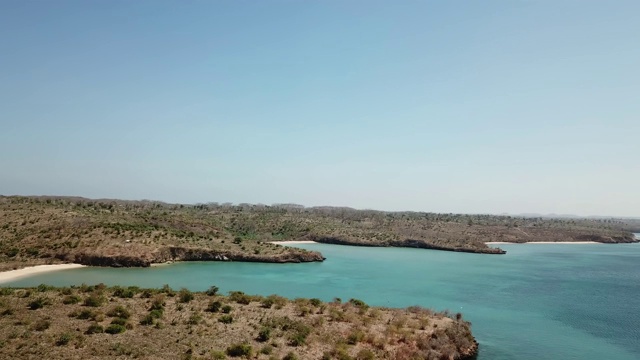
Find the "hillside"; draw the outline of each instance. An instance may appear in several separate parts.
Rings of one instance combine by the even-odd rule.
[[[436,313],[424,308],[393,309],[372,307],[357,299],[342,302],[337,299],[328,303],[315,299],[288,300],[278,296],[250,296],[240,292],[231,292],[229,296],[218,296],[216,286],[205,293],[192,293],[185,289],[175,291],[166,286],[160,290],[120,287],[108,288],[102,285],[57,289],[42,285],[32,289],[16,289],[0,288],[0,358],[23,359],[43,358],[52,359],[123,358],[150,359],[214,359],[237,358],[272,359],[359,359],[470,359],[478,352],[477,344],[470,331],[470,324],[462,319],[461,314]]]
[[[0,270],[51,262],[75,262],[90,265],[117,266],[148,266],[152,263],[186,260],[221,260],[279,262],[323,261],[323,254],[269,243],[273,241],[298,240],[313,240],[318,242],[367,246],[395,246],[496,254],[505,252],[485,245],[489,241],[520,242],[543,241],[593,241],[607,243],[634,242],[633,235],[628,231],[628,225],[615,220],[517,218],[506,216],[443,214],[407,212],[387,212],[326,207],[308,208],[296,205],[203,204],[195,205],[170,204],[148,201],[96,200],[65,197],[13,197],[0,197]]]

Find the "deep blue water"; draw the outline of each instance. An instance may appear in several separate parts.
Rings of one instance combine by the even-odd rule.
[[[223,291],[236,290],[265,295],[275,293],[291,297],[317,297],[325,300],[359,298],[373,305],[400,307],[415,305],[461,312],[473,325],[473,333],[481,344],[479,360],[518,359],[640,359],[640,244],[596,245],[549,244],[499,245],[509,252],[505,255],[479,255],[415,249],[383,248],[365,248],[316,244],[295,245],[321,251],[328,259],[322,263],[294,264],[271,264],[220,262],[181,263],[144,269],[87,268],[54,272],[23,279],[2,286],[33,286],[43,283],[62,285],[99,283],[156,287],[168,284],[175,288],[185,287],[194,290],[202,290],[217,284]]]

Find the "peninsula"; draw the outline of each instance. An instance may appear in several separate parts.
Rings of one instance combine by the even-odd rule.
[[[552,219],[486,215],[445,214],[410,212],[389,212],[330,207],[306,207],[288,204],[275,205],[227,204],[210,203],[193,205],[173,204],[151,201],[98,200],[69,197],[48,197],[0,196],[0,271],[45,264],[72,263],[95,266],[142,267],[173,261],[194,261],[303,262],[324,261],[319,252],[278,245],[277,241],[312,241],[331,244],[389,247],[406,247],[503,255],[503,249],[487,246],[485,242],[579,242],[624,243],[637,241],[631,232],[640,225],[612,219]]]

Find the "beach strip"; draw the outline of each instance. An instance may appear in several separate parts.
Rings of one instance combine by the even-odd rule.
[[[280,245],[295,244],[315,244],[318,242],[306,240],[304,241],[273,241],[268,243]]]
[[[41,265],[29,267],[21,269],[0,272],[0,284],[13,281],[21,278],[43,273],[54,271],[79,268],[84,267],[86,265],[74,264],[54,264],[50,265]]]

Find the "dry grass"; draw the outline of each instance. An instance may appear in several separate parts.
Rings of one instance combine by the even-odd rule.
[[[100,286],[55,289],[44,286],[33,289],[0,289],[0,358],[23,359],[42,357],[57,359],[113,358],[120,356],[128,358],[151,359],[163,358],[208,359],[232,357],[233,351],[251,350],[250,359],[319,359],[323,358],[358,359],[447,358],[454,359],[476,348],[467,322],[448,317],[446,313],[437,313],[417,307],[406,309],[371,308],[358,301],[324,303],[316,299],[298,299],[291,301],[278,297],[273,301],[265,301],[265,297],[237,293],[232,296],[209,296],[204,293],[176,292],[170,289],[156,290],[109,288]],[[209,311],[213,302],[232,308],[228,313]],[[71,297],[80,298],[79,302],[63,301]],[[85,302],[89,298],[100,299],[104,302]]]
[[[321,261],[321,255],[268,243],[277,240],[306,240],[374,246],[396,246],[427,247],[462,251],[489,252],[496,251],[484,245],[485,241],[523,242],[532,241],[572,241],[633,242],[633,235],[623,230],[625,223],[615,220],[515,218],[506,216],[439,214],[404,212],[386,212],[340,208],[306,208],[288,205],[281,206],[212,204],[184,205],[144,201],[96,200],[63,197],[0,197],[0,270],[55,261],[82,261],[96,265],[114,265],[86,259],[92,256],[112,257],[127,256],[124,266],[136,266],[169,260],[199,259],[202,254],[176,254],[166,250],[172,247],[225,254],[241,261]]]

